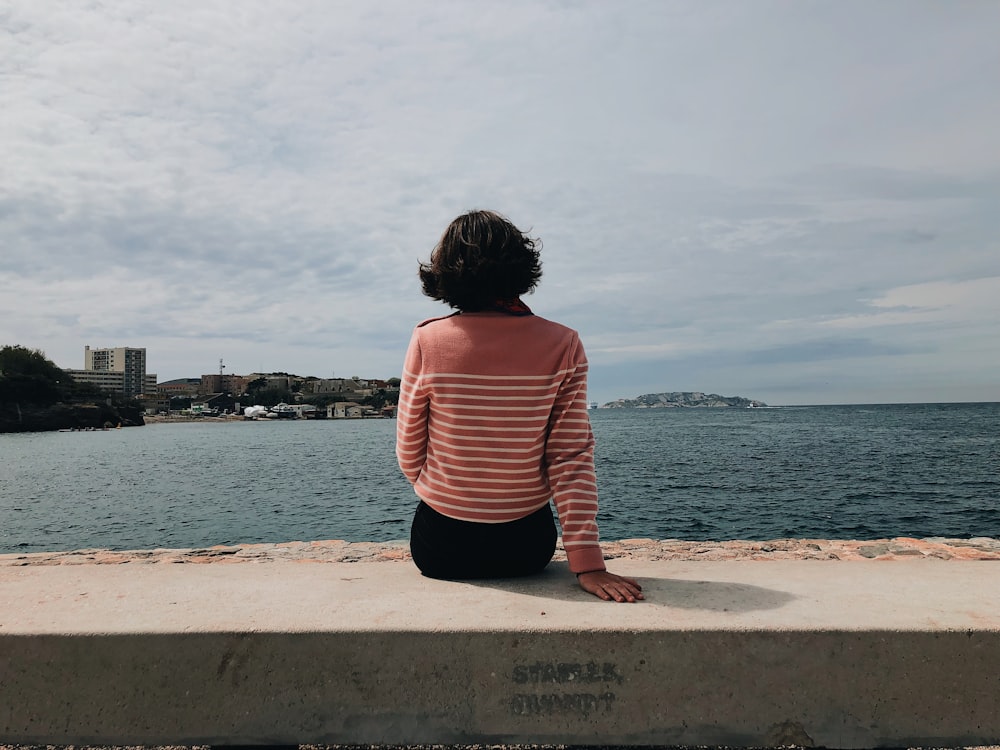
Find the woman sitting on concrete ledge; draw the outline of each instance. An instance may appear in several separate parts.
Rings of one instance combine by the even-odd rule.
[[[606,601],[634,602],[643,598],[639,582],[606,571],[596,523],[598,496],[593,461],[594,441],[587,412],[587,359],[576,331],[534,315],[519,297],[535,288],[541,276],[538,245],[503,216],[489,211],[472,211],[453,220],[419,273],[424,293],[458,310],[454,314],[424,321],[415,328],[405,359],[399,402],[396,451],[400,467],[420,499],[412,524],[410,544],[413,560],[425,576],[446,579],[495,578],[530,575],[541,571],[553,557],[557,535],[549,500],[555,503],[569,566],[583,589]]]

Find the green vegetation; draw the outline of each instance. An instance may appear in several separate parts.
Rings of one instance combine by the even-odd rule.
[[[6,345],[0,348],[0,432],[6,432],[112,426],[120,424],[143,424],[138,403],[105,392],[93,384],[79,383],[48,359],[42,351],[18,345]]]
[[[45,357],[42,351],[14,345],[0,348],[0,403],[20,403],[45,406],[60,402],[84,399],[106,398],[105,394],[91,384],[78,384],[61,369]]]
[[[363,404],[377,411],[381,410],[389,400],[388,392],[384,389],[377,389],[371,396],[365,397],[362,401]]]
[[[293,395],[290,389],[273,386],[268,386],[268,379],[261,377],[250,382],[247,386],[245,396],[249,398],[249,403],[270,407],[282,403],[289,403],[293,401]]]

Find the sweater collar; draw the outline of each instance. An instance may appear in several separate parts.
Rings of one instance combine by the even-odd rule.
[[[497,300],[485,307],[480,311],[494,311],[516,316],[529,316],[534,314],[530,308],[518,297],[511,300]]]

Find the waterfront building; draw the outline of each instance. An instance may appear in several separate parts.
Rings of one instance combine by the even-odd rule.
[[[89,345],[85,346],[83,370],[67,369],[66,371],[75,381],[91,383],[107,391],[118,393],[128,398],[139,398],[145,394],[154,395],[157,389],[156,373],[146,373],[146,348],[125,347],[92,349]]]
[[[355,402],[344,401],[346,402],[337,402],[330,404],[327,408],[327,414],[328,418],[336,419],[355,418],[359,418],[363,417],[365,407]]]
[[[228,393],[238,395],[245,393],[250,380],[248,377],[231,374],[226,374],[215,373],[211,374],[202,374],[199,380],[198,393],[205,394]]]
[[[199,394],[201,385],[201,378],[179,378],[163,382],[157,383],[156,389],[158,393],[169,396],[185,396],[192,397]]]
[[[372,395],[373,391],[369,381],[354,377],[348,378],[314,379],[306,382],[305,387],[306,392],[317,394],[337,394],[341,396],[353,398],[364,398]]]
[[[248,384],[257,380],[263,379],[265,383],[264,387],[285,390],[291,390],[295,378],[286,374],[262,373],[252,373],[244,377]]]

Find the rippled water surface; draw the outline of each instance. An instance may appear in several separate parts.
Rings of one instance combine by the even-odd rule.
[[[593,410],[602,511],[599,517],[603,538],[768,539],[785,537],[874,538],[897,536],[1000,536],[1000,403],[724,409]],[[105,432],[0,435],[0,552],[93,548],[130,549],[320,539],[387,541],[406,538],[415,497],[394,464],[394,420],[159,424]]]

